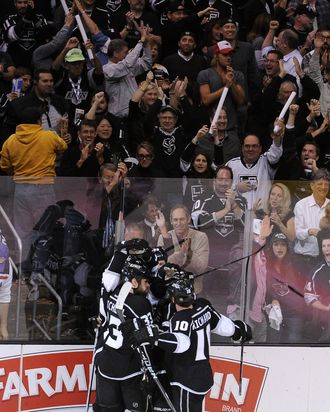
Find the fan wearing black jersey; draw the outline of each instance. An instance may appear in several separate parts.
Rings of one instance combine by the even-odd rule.
[[[168,286],[168,290],[171,302],[166,313],[173,314],[169,321],[169,332],[183,334],[189,338],[190,344],[189,349],[180,353],[166,351],[165,368],[169,376],[171,387],[171,399],[177,412],[201,412],[204,397],[213,385],[213,376],[209,360],[210,340],[210,333],[230,337],[234,340],[248,341],[252,338],[251,327],[244,322],[239,320],[234,322],[217,312],[207,300],[200,298],[196,299],[193,283],[188,276],[175,280]],[[154,341],[154,336],[147,337],[151,329],[140,330],[134,334],[137,344]]]

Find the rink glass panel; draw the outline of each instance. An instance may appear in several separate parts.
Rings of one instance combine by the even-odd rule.
[[[23,214],[33,210],[24,211],[24,205],[15,206],[15,185],[9,177],[1,177],[1,205],[0,228],[9,248],[13,277],[8,318],[9,341],[81,343],[94,341],[94,323],[88,319],[97,316],[102,272],[109,259],[104,256],[101,246],[103,232],[98,230],[102,198],[102,187],[97,178],[57,178],[54,185],[55,201],[71,201],[76,212],[64,217],[58,206],[45,210],[54,204],[54,198],[48,199],[40,188],[40,197],[30,199],[30,204],[44,205],[43,225],[33,230],[35,224],[41,216],[34,216],[31,221]],[[301,270],[307,266],[293,252],[293,242],[287,247],[290,258],[287,269],[277,278],[271,265],[271,234],[264,246],[256,241],[260,215],[256,215],[252,209],[247,209],[244,216],[245,225],[240,225],[230,214],[219,221],[212,221],[198,228],[198,214],[189,222],[190,228],[205,233],[209,242],[209,256],[205,268],[200,269],[195,284],[197,295],[209,300],[217,311],[235,320],[243,318],[254,327],[254,343],[287,344],[317,344],[324,335],[325,322],[318,313],[304,302],[304,286],[313,274],[313,269]],[[144,216],[142,205],[148,195],[155,196],[161,205],[161,209],[165,216],[168,230],[173,229],[169,219],[172,206],[185,204],[190,211],[203,211],[203,204],[213,193],[212,180],[200,182],[177,179],[153,179],[129,178],[126,183],[124,195],[125,223],[143,222]],[[282,322],[277,319],[280,328],[273,322],[271,328],[265,305],[271,304],[273,293],[278,294],[278,301],[283,301]],[[15,229],[23,220],[27,218],[26,227],[31,226],[30,238],[35,242],[32,246],[23,242],[22,252],[11,224]],[[285,182],[293,194],[310,195],[310,190],[308,183]],[[230,339],[212,335],[213,343],[231,343]],[[195,273],[193,263],[194,249],[186,266]],[[276,281],[267,282],[267,275],[271,271]],[[289,278],[293,272],[299,272],[298,280]],[[191,190],[190,194],[182,195],[185,188]],[[120,206],[120,192],[117,201]],[[171,261],[172,251],[168,252]]]

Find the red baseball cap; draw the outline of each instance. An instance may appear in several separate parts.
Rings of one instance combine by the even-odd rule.
[[[225,55],[230,53],[234,50],[233,49],[231,45],[228,41],[224,40],[217,43],[217,44],[212,47],[212,54],[214,55],[219,53]]]

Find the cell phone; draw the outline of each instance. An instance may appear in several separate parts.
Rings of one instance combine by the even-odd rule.
[[[260,219],[253,219],[253,233],[259,235],[260,235],[260,232],[262,220]]]
[[[68,115],[66,114],[62,116],[60,120],[60,134],[62,138],[68,133],[68,126],[69,122]]]
[[[84,113],[86,112],[82,109],[76,108],[75,110],[74,123],[76,126],[80,126],[79,125],[84,118]]]
[[[243,182],[247,182],[251,184],[251,187],[254,191],[257,187],[258,183],[258,181],[256,176],[249,176],[243,175],[245,176],[240,176],[240,181]]]
[[[23,80],[18,78],[19,79],[13,79],[12,82],[12,92],[16,93],[19,97],[21,93],[23,88]]]

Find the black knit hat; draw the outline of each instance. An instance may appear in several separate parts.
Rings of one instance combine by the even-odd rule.
[[[181,40],[181,38],[185,36],[189,36],[193,38],[195,41],[196,43],[196,34],[194,32],[190,31],[185,31],[181,33],[179,37],[179,40]]]
[[[183,7],[184,9],[184,2],[179,0],[170,0],[167,7],[167,11],[171,12],[175,12],[180,8],[178,7]]]

